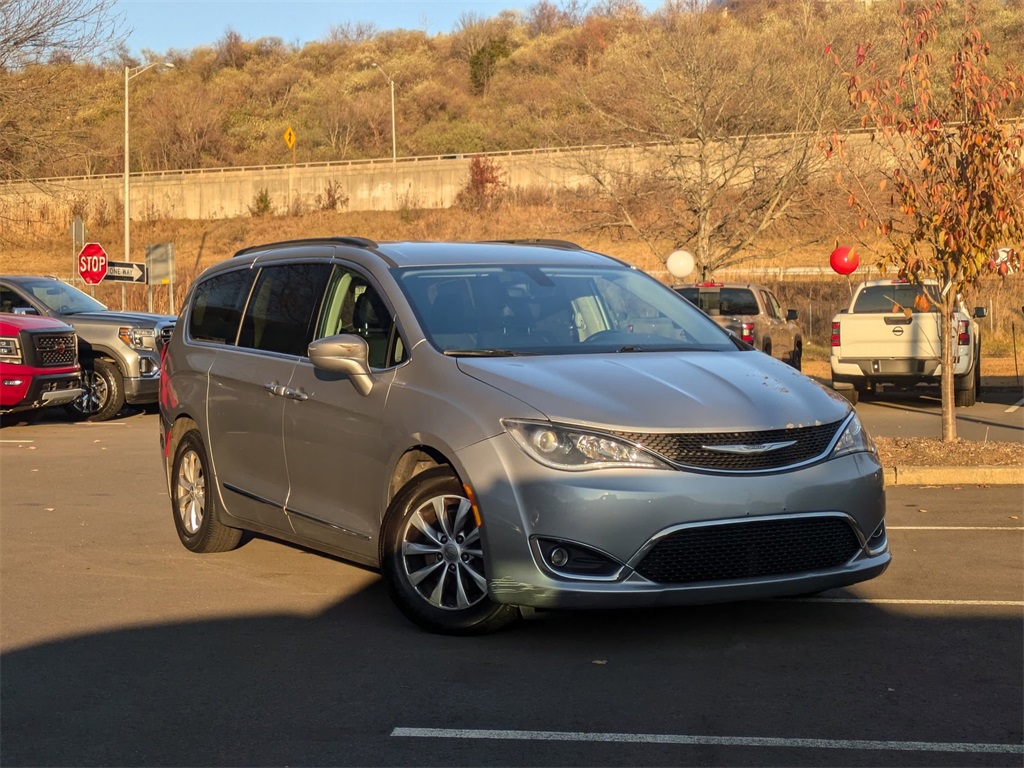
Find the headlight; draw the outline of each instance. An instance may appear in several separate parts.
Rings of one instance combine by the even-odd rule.
[[[118,335],[120,340],[128,346],[137,349],[155,349],[155,340],[157,333],[155,329],[148,329],[129,327],[120,327]]]
[[[863,427],[855,412],[848,422],[830,457],[834,458],[858,452],[868,452],[877,458],[878,452],[876,445]]]
[[[0,337],[0,359],[10,363],[22,363],[22,358],[17,337]]]
[[[506,430],[530,457],[544,465],[555,469],[577,471],[607,468],[621,468],[672,469],[669,465],[644,449],[615,437],[598,432],[545,422],[536,422],[511,419],[503,419],[502,423]]]

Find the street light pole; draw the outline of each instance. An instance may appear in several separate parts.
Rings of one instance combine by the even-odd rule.
[[[169,69],[174,68],[174,64],[170,62],[153,62],[146,65],[135,67],[125,67],[124,74],[124,157],[123,180],[124,234],[124,255],[126,261],[131,261],[130,256],[130,198],[129,179],[130,163],[129,140],[129,81],[140,75],[151,68],[158,67],[162,69]]]
[[[372,66],[377,69],[388,82],[390,87],[391,117],[391,125],[393,157],[393,163],[397,162],[396,126],[395,107],[395,80],[387,74],[379,64],[372,62]]]

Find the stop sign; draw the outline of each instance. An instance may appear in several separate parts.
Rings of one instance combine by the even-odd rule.
[[[97,285],[103,280],[107,273],[108,263],[107,255],[101,245],[97,243],[87,243],[80,252],[78,259],[78,265],[79,273],[85,283],[89,285]]]

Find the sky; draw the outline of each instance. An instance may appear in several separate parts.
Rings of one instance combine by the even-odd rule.
[[[371,22],[380,30],[403,29],[421,30],[431,35],[452,32],[462,14],[472,13],[487,19],[507,9],[524,11],[533,5],[533,0],[423,0],[402,2],[398,0],[301,0],[288,2],[277,0],[116,0],[116,8],[124,14],[126,27],[131,30],[126,44],[133,54],[140,55],[144,49],[163,54],[172,49],[187,50],[216,43],[230,27],[248,41],[269,36],[281,38],[285,43],[302,45],[326,37],[332,27],[348,22]]]

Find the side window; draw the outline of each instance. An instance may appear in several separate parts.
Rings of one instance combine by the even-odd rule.
[[[9,313],[18,308],[31,308],[31,304],[20,295],[11,289],[6,287],[0,287],[0,312]]]
[[[188,331],[191,339],[226,344],[234,344],[237,335],[242,313],[248,294],[253,272],[247,269],[218,274],[197,286],[192,302]]]
[[[762,290],[761,292],[766,312],[772,319],[779,319],[781,315],[778,303],[770,292]]]
[[[328,288],[323,312],[314,338],[320,338],[341,334],[355,334],[365,339],[369,349],[369,363],[372,368],[388,368],[405,360],[405,348],[396,330],[391,312],[374,287],[358,273],[336,266]]]
[[[313,325],[318,314],[331,267],[328,263],[295,263],[261,268],[245,313],[239,338],[239,346],[299,356],[307,355],[307,346],[313,337]]]

